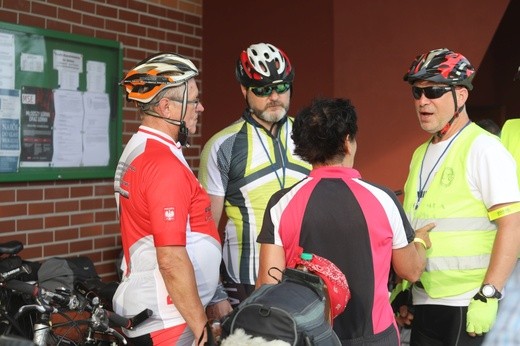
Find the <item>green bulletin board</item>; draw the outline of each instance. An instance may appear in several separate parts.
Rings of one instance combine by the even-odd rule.
[[[59,180],[113,177],[121,151],[122,115],[122,99],[118,83],[122,73],[122,48],[120,42],[0,22],[0,182]]]

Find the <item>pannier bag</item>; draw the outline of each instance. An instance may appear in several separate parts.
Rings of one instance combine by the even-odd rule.
[[[232,334],[238,329],[243,329],[249,335],[263,338],[270,341],[275,340],[281,340],[295,346],[300,345],[330,346],[341,345],[326,316],[326,307],[327,301],[323,286],[323,281],[319,276],[306,272],[290,268],[286,268],[283,274],[282,281],[277,284],[266,284],[257,289],[234,310],[222,320],[222,340]]]

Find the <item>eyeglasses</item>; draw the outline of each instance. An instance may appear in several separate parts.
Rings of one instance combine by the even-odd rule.
[[[451,91],[453,87],[447,86],[431,86],[422,88],[420,87],[413,86],[412,88],[412,92],[414,99],[418,100],[422,97],[423,92],[427,99],[435,99],[439,98],[449,91]]]
[[[199,99],[195,99],[193,100],[188,100],[187,99],[186,104],[192,104],[196,108],[200,102],[200,100]],[[182,105],[183,101],[178,99],[168,98],[170,100],[174,102],[181,103]]]
[[[281,83],[277,84],[263,87],[251,87],[250,90],[257,96],[262,97],[266,97],[272,94],[273,90],[274,91],[279,94],[281,94],[287,92],[291,87],[291,83]]]

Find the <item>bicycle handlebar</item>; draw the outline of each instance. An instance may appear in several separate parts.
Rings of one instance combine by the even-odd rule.
[[[28,283],[18,280],[12,280],[6,282],[6,286],[10,289],[23,293],[30,295],[36,298],[43,298],[45,301],[50,300],[55,302],[61,306],[65,307],[69,307],[71,309],[75,309],[78,305],[78,299],[74,296],[66,297],[62,295]]]

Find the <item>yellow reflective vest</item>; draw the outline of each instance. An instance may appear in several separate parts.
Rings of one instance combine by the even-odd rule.
[[[427,252],[427,263],[425,271],[420,280],[429,296],[433,298],[456,296],[477,288],[482,284],[489,262],[497,227],[488,220],[486,205],[472,194],[466,177],[468,153],[475,138],[486,132],[473,123],[465,127],[446,152],[446,156],[433,178],[427,191],[416,210],[417,195],[421,165],[428,146],[428,141],[416,149],[412,158],[410,171],[405,187],[404,209],[414,229],[418,229],[433,221],[437,225],[430,233],[432,247]]]

